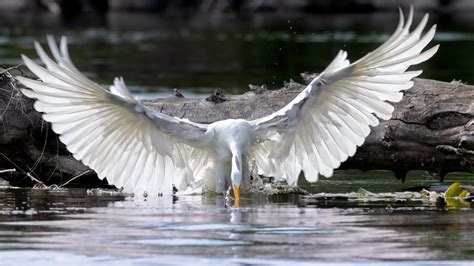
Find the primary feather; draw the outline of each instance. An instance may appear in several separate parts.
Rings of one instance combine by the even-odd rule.
[[[28,88],[21,91],[28,97],[36,99],[35,106],[36,110],[44,113],[43,118],[51,123],[52,127],[74,157],[95,170],[100,178],[106,178],[111,183],[128,191],[152,195],[172,193],[173,185],[183,191],[195,191],[205,187],[219,192],[225,190],[230,183],[239,186],[250,164],[255,164],[259,174],[284,179],[291,185],[295,184],[302,170],[309,181],[316,181],[319,175],[331,176],[334,169],[355,153],[358,146],[362,145],[372,126],[376,126],[380,119],[390,119],[394,107],[388,102],[397,102],[402,99],[403,91],[413,87],[413,78],[420,75],[422,71],[406,71],[409,67],[427,60],[436,53],[438,46],[422,52],[434,36],[435,26],[422,36],[428,16],[410,33],[410,28],[413,18],[412,8],[406,23],[401,12],[399,25],[391,37],[378,48],[352,64],[347,59],[347,53],[341,50],[328,67],[285,107],[270,115],[251,121],[230,119],[206,125],[170,116],[151,110],[136,101],[121,78],[116,78],[109,92],[83,75],[73,64],[68,51],[66,38],[61,38],[59,48],[53,38],[48,35],[48,44],[54,59],[50,58],[39,44],[35,42],[35,49],[46,68],[42,67],[23,55],[24,63],[41,81],[17,77]]]

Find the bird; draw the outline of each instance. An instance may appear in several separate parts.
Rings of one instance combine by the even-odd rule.
[[[437,52],[439,45],[425,49],[435,35],[436,25],[424,32],[429,17],[426,13],[414,30],[410,30],[413,20],[413,6],[406,20],[403,11],[399,8],[399,23],[392,35],[376,49],[352,63],[347,58],[347,52],[340,50],[330,64],[318,75],[287,105],[273,113],[253,120],[239,119],[227,119],[208,124],[194,122],[184,118],[170,116],[148,108],[133,97],[122,78],[115,78],[109,90],[100,86],[80,72],[70,58],[66,37],[62,36],[58,45],[54,37],[47,35],[47,41],[52,58],[37,41],[33,45],[44,67],[22,54],[22,59],[27,68],[39,78],[38,80],[21,76],[15,77],[24,87],[20,90],[25,96],[34,99],[34,108],[43,114],[41,118],[51,123],[52,129],[76,159],[93,169],[101,179],[106,178],[109,183],[135,195],[172,195],[175,187],[179,192],[200,193],[204,191],[226,192],[233,193],[234,207],[240,207],[241,190],[247,190],[251,172],[283,180],[295,187],[301,171],[309,182],[316,182],[319,176],[331,177],[340,164],[355,154],[357,147],[361,146],[373,127],[377,126],[381,120],[389,120],[394,110],[393,104],[402,100],[403,92],[414,85],[413,79],[421,74],[423,70],[407,70],[410,66],[419,64],[429,59]]]

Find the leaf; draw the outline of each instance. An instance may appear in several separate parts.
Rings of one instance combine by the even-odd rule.
[[[445,198],[448,210],[458,210],[464,208],[470,208],[471,206],[471,204],[459,198],[448,197],[450,198]]]
[[[463,189],[459,195],[457,196],[462,199],[469,195],[469,191],[464,189]]]
[[[469,195],[469,191],[465,189],[461,185],[460,183],[456,182],[449,186],[445,193],[445,199],[448,209],[453,210],[458,210],[462,208],[470,208],[471,204],[463,199]]]
[[[451,198],[458,197],[461,193],[463,189],[461,188],[461,184],[458,182],[456,182],[449,186],[445,193],[445,198]]]

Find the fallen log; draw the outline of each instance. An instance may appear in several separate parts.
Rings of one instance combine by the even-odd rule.
[[[416,79],[414,87],[405,93],[404,99],[395,105],[395,110],[392,119],[383,122],[373,129],[363,146],[359,148],[355,156],[342,164],[341,169],[350,169],[371,170],[380,169],[393,171],[398,179],[404,180],[408,170],[424,170],[439,174],[442,179],[446,173],[457,171],[474,172],[474,87],[457,82],[448,83],[432,80]],[[82,175],[73,185],[94,186],[104,185],[93,172],[72,157],[49,126],[33,108],[33,101],[23,96],[19,90],[20,85],[15,82],[8,71],[2,71],[0,75],[0,120],[2,124],[0,131],[0,169],[14,169],[18,171],[7,171],[0,176],[15,186],[28,186],[38,183],[38,179],[44,184],[63,184],[75,176]],[[291,100],[304,88],[303,84],[291,81],[279,90],[271,91],[262,86],[249,85],[251,90],[244,94],[235,96],[224,95],[218,91],[203,99],[186,99],[176,91],[174,96],[165,99],[143,100],[144,104],[165,114],[188,118],[193,121],[207,123],[229,118],[239,118],[254,119],[268,114],[282,107]],[[307,82],[312,75],[302,75]]]

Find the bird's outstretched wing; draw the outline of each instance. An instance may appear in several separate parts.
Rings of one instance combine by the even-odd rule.
[[[379,47],[352,64],[346,59],[348,53],[341,51],[323,72],[318,76],[293,100],[282,109],[268,116],[252,121],[255,131],[256,137],[251,154],[260,174],[286,179],[289,184],[295,184],[302,170],[309,181],[316,181],[319,174],[328,177],[333,174],[333,170],[349,157],[354,155],[356,148],[362,144],[370,132],[370,127],[380,124],[378,118],[386,120],[390,118],[394,109],[390,102],[397,102],[402,99],[404,90],[410,89],[413,85],[412,79],[422,73],[422,71],[406,71],[411,66],[426,61],[438,51],[438,45],[422,53],[422,51],[432,39],[437,28],[433,26],[424,36],[422,33],[428,19],[428,15],[424,16],[419,25],[410,33],[410,28],[413,18],[413,9],[411,9],[406,24],[401,10],[399,25],[391,37]]]
[[[134,99],[120,77],[115,80],[110,93],[78,71],[71,60],[68,52],[66,37],[61,38],[60,47],[58,47],[53,37],[48,36],[48,43],[54,59],[53,61],[36,41],[35,48],[46,69],[40,66],[24,55],[23,60],[25,64],[41,81],[20,77],[16,78],[28,88],[21,91],[28,97],[36,99],[34,106],[37,111],[44,113],[42,118],[52,123],[52,128],[76,159],[95,170],[100,178],[106,177],[109,182],[130,192],[153,194],[171,194],[173,184],[183,190],[189,185],[200,183],[200,176],[211,156],[205,148],[211,137],[206,125],[191,122],[187,120],[169,116],[147,108]]]

